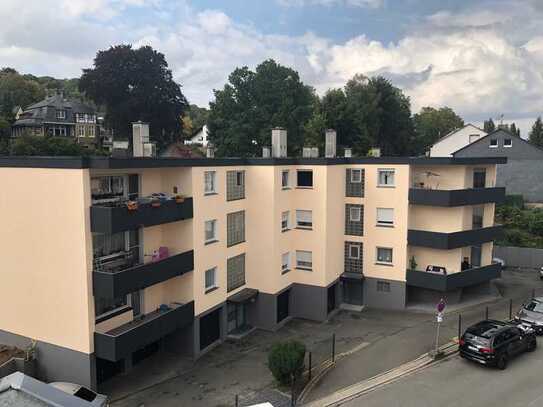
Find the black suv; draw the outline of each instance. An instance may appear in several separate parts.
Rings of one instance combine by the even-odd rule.
[[[459,349],[461,357],[486,365],[495,366],[502,370],[506,368],[509,359],[525,351],[534,351],[537,347],[537,342],[534,330],[529,327],[520,325],[516,326],[512,324],[493,320],[485,320],[467,328],[465,332],[460,339],[459,344]]]

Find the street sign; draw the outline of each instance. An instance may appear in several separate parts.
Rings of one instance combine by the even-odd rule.
[[[442,298],[437,305],[437,309],[438,313],[442,313],[444,310],[446,306],[445,302]]]
[[[437,312],[439,313],[435,316],[437,317],[437,321],[438,323],[442,323],[443,321],[443,316],[442,312]]]

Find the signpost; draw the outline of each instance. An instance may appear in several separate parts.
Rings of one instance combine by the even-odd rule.
[[[440,325],[443,321],[443,316],[446,305],[444,299],[441,299],[438,303],[436,307],[437,312],[436,317],[437,327],[436,332],[435,351],[434,358],[438,358],[440,356],[439,347],[439,337]]]

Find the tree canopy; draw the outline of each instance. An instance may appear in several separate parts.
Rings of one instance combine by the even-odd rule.
[[[543,148],[543,123],[541,117],[542,116],[539,116],[534,123],[531,130],[529,134],[529,141],[533,144],[539,147]]]
[[[133,49],[131,45],[119,45],[97,53],[93,68],[85,69],[79,83],[79,90],[96,103],[106,107],[106,123],[118,137],[128,137],[131,133],[131,123],[139,120],[150,123],[150,136],[161,148],[182,138],[182,122],[181,118],[188,106],[187,101],[181,91],[181,86],[174,81],[164,55],[147,46]]]
[[[462,118],[455,113],[453,109],[446,107],[436,109],[432,107],[423,107],[419,113],[415,114],[413,118],[416,134],[416,149],[418,153],[423,153],[427,150],[438,140],[453,130],[464,127],[464,122]]]
[[[496,130],[496,127],[494,122],[491,117],[490,119],[484,121],[484,123],[483,130],[487,133],[491,133]]]
[[[263,146],[269,146],[271,129],[275,127],[287,128],[288,134],[288,148],[290,155],[299,153],[303,144],[304,125],[312,115],[316,96],[313,89],[302,82],[297,72],[290,68],[281,65],[272,60],[266,60],[256,67],[254,72],[247,67],[237,68],[229,75],[228,82],[223,89],[214,91],[215,99],[210,105],[208,124],[210,141],[216,146],[218,156],[255,156],[260,154]]]

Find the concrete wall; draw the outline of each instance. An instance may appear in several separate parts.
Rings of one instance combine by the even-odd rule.
[[[493,256],[501,259],[505,261],[506,266],[519,267],[534,268],[538,269],[543,266],[543,249],[527,248],[516,247],[494,246]]]

